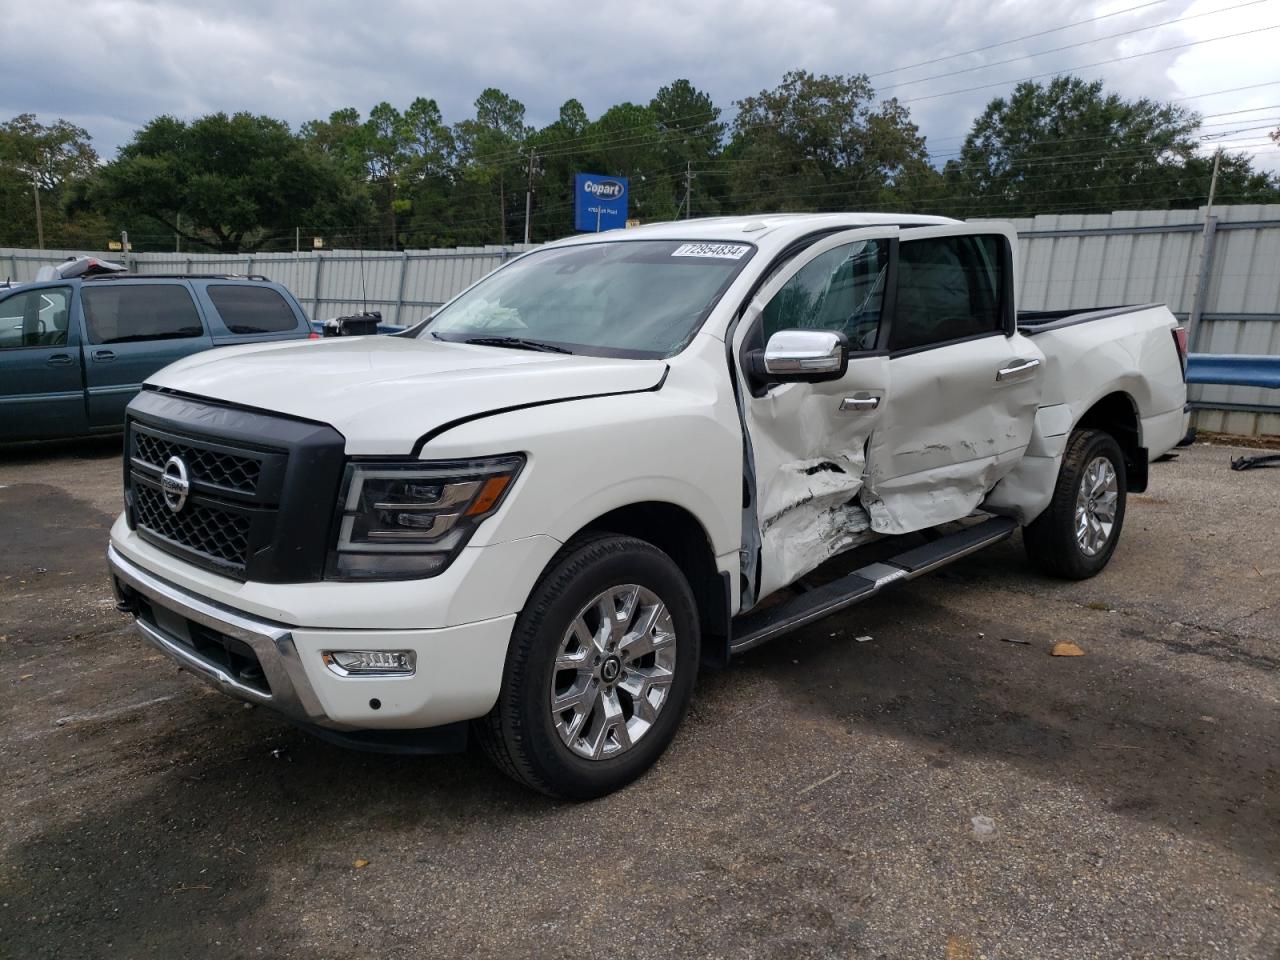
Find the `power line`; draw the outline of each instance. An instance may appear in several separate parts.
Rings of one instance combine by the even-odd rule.
[[[1141,58],[1167,52],[1195,47],[1205,44],[1280,29],[1280,23],[1199,40],[1191,41],[1143,52],[1045,72],[1014,80],[1006,80],[976,86],[898,100],[898,104],[906,104],[1010,85],[1016,85],[1050,76],[1057,76],[1077,71]]]
[[[982,70],[1017,62],[1023,60],[1085,46],[1111,39],[1132,35],[1191,20],[1197,19],[1267,2],[1270,0],[1247,0],[1245,2],[1211,11],[1189,15],[1061,46],[1047,49],[999,61],[977,65],[948,72],[915,79],[902,81],[879,88],[881,91]]]
[[[1162,4],[1167,0],[1153,0],[1153,1],[1109,13],[1072,22],[1037,32],[971,49],[874,73],[868,75],[869,79],[932,64],[959,57],[982,52],[1030,39],[1034,39],[1054,33]]]

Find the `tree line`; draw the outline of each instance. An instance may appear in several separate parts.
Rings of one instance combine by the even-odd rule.
[[[1122,97],[1074,75],[1018,84],[1009,95],[992,99],[957,146],[931,151],[904,103],[878,98],[867,75],[817,75],[796,69],[775,86],[737,101],[730,121],[707,93],[682,78],[660,88],[648,103],[619,103],[592,120],[579,100],[566,100],[554,121],[539,128],[527,122],[525,105],[500,89],[488,88],[474,102],[474,115],[449,124],[435,101],[421,96],[401,108],[383,101],[365,115],[350,107],[292,129],[284,121],[247,112],[151,120],[105,162],[85,130],[62,119],[46,126],[27,113],[0,125],[0,245],[98,249],[127,229],[133,250],[180,249],[229,253],[294,249],[294,244],[389,249],[512,243],[524,240],[527,191],[531,192],[528,229],[534,243],[573,232],[573,174],[591,172],[630,178],[631,216],[644,222],[745,212],[895,210],[965,217],[1195,207],[1206,202],[1214,159],[1201,142],[1203,117],[1182,105]],[[1249,152],[1227,152],[1220,157],[1217,197],[1222,203],[1280,203],[1280,177],[1255,169]]]

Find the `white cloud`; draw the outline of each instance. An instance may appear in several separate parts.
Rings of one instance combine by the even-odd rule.
[[[45,119],[64,116],[88,128],[107,157],[139,126],[161,112],[187,117],[216,110],[251,110],[299,123],[345,106],[367,109],[383,98],[403,107],[416,96],[435,97],[450,121],[465,117],[482,88],[496,85],[526,103],[533,123],[547,123],[570,96],[581,99],[593,116],[620,100],[647,101],[659,86],[683,75],[709,92],[728,113],[735,99],[775,85],[787,69],[870,74],[1137,5],[1141,0],[1066,5],[990,0],[869,0],[856,4],[825,0],[708,0],[695,4],[656,0],[640,3],[520,3],[450,4],[387,0],[357,4],[326,0],[206,0],[200,4],[165,0],[0,0],[0,63],[4,64],[0,117],[33,111]],[[937,153],[951,149],[986,102],[1026,76],[1279,23],[1274,3],[1259,4],[974,72],[895,87],[889,93],[905,98],[1000,82],[1001,86],[912,103],[911,110]],[[1130,96],[1176,98],[1273,80],[1280,30],[1136,58],[1080,72]],[[1166,0],[1145,8],[1052,34],[878,78],[882,85],[979,65],[1181,17],[1234,6],[1242,0]],[[1280,86],[1186,103],[1207,113],[1280,103]],[[1267,166],[1280,166],[1280,150],[1258,152]]]

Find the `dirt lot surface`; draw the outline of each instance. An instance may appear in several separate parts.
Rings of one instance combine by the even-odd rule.
[[[1132,498],[1123,541],[1108,571],[1085,584],[1054,583],[1029,572],[1016,539],[747,655],[728,670],[703,674],[689,721],[660,766],[630,789],[591,804],[552,803],[507,781],[476,754],[412,760],[342,751],[201,686],[136,639],[110,601],[102,558],[122,472],[114,440],[0,454],[0,666],[3,767],[0,792],[0,957],[654,957],[1029,958],[1280,957],[1280,470],[1228,471],[1231,447],[1196,446],[1153,468],[1150,492]],[[1058,640],[1077,642],[1085,657],[1050,657]],[[995,821],[990,839],[973,837],[974,816]]]

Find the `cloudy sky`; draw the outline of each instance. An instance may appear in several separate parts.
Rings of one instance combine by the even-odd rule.
[[[1116,0],[1053,4],[1030,0],[731,0],[609,2],[498,0],[476,3],[393,0],[280,2],[276,0],[38,0],[0,0],[0,118],[31,111],[46,121],[61,116],[88,128],[105,158],[151,117],[165,112],[186,118],[217,110],[262,112],[297,124],[348,105],[366,110],[381,99],[403,107],[418,95],[436,98],[449,122],[466,117],[479,90],[495,85],[526,103],[530,123],[550,122],[564,100],[576,96],[593,116],[620,100],[647,101],[661,84],[686,76],[732,115],[732,100],[774,85],[787,69],[871,74],[879,91],[906,101],[939,159],[955,149],[973,116],[1017,79],[1074,68],[1086,78],[1101,78],[1122,95],[1176,99],[1206,115],[1206,130],[1253,152],[1261,166],[1280,170],[1280,149],[1262,144],[1264,130],[1248,129],[1280,118],[1280,28],[1279,0]],[[1027,39],[1016,39],[1105,14],[1112,16]],[[1207,94],[1271,82],[1239,92]],[[913,67],[952,54],[963,55]]]

